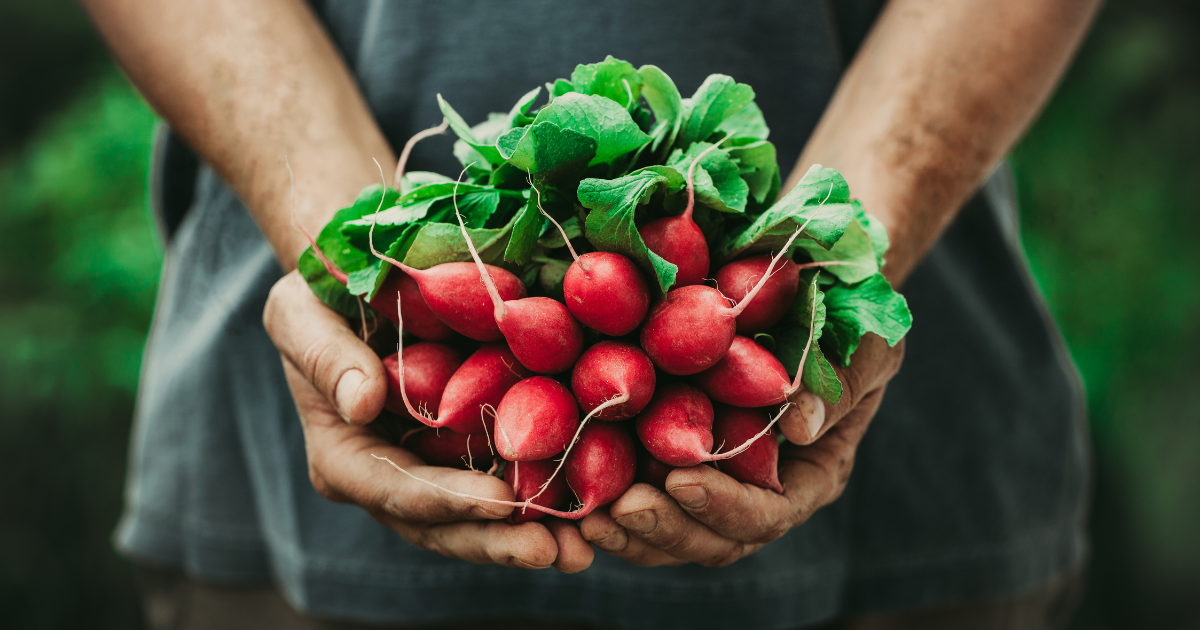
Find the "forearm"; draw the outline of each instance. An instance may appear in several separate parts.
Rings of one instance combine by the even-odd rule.
[[[894,282],[903,281],[949,223],[955,213],[1015,143],[1053,90],[1099,4],[1098,0],[1028,0],[997,2],[990,0],[893,0],[886,8],[847,71],[784,189],[790,189],[813,162],[838,169],[846,178],[854,195],[887,226],[892,243],[884,273]]]
[[[300,0],[213,0],[205,3],[145,2],[137,0],[82,0],[127,73],[157,111],[230,186],[248,206],[284,268],[291,270],[307,243],[291,225],[288,175],[283,162],[286,155],[296,175],[296,217],[315,233],[339,207],[347,205],[361,188],[379,179],[371,157],[388,166],[394,162],[393,152],[380,132],[346,66],[308,6]]]

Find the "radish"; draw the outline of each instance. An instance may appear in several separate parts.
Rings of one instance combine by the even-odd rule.
[[[410,416],[428,426],[436,428],[446,427],[464,434],[489,433],[489,427],[483,411],[498,404],[508,390],[528,374],[503,344],[489,344],[482,347],[453,371],[440,391],[440,399],[432,404],[439,410],[436,419],[429,415],[430,402],[428,398],[417,401],[424,404],[419,410],[414,407],[407,394],[408,380],[405,376],[405,352],[399,351],[390,358],[395,358],[395,370],[388,369],[390,391],[393,384],[399,391],[401,403]],[[397,296],[397,313],[402,314],[401,297]],[[403,315],[399,319],[399,335],[403,337]],[[422,345],[441,346],[432,341]]]
[[[463,361],[458,352],[448,346],[434,342],[421,342],[404,347],[397,353],[384,358],[383,363],[388,379],[388,393],[384,408],[403,417],[408,415],[405,403],[401,394],[399,365],[401,352],[407,368],[403,373],[406,394],[417,408],[425,411],[439,407],[447,383]]]
[[[694,380],[712,400],[735,406],[750,408],[767,406],[784,402],[801,389],[805,362],[811,348],[815,324],[816,309],[814,292],[809,338],[802,353],[795,378],[789,381],[785,367],[768,351],[747,337],[735,336],[727,354],[711,367],[696,374]]]
[[[785,258],[777,270],[773,272],[762,288],[760,299],[747,306],[736,319],[737,334],[749,336],[765,331],[779,321],[792,303],[799,289],[799,266],[789,258]],[[742,300],[765,274],[771,266],[772,257],[768,254],[761,254],[726,264],[716,274],[716,285],[723,294],[736,302]]]
[[[533,504],[547,508],[556,509],[562,506],[571,496],[571,491],[564,478],[559,478],[551,482],[551,477],[556,468],[556,462],[548,459],[522,462],[512,462],[506,467],[503,478],[514,490],[514,501],[523,503],[528,500]],[[517,524],[542,518],[545,514],[534,509],[513,510],[508,519],[508,523]],[[550,483],[543,491],[543,484]]]
[[[621,400],[597,413],[595,417],[601,420],[617,421],[631,418],[646,407],[654,393],[656,378],[654,368],[649,358],[634,344],[618,341],[601,341],[584,352],[574,366],[571,378],[571,389],[584,411],[590,413],[605,403],[619,399]]]
[[[636,458],[633,441],[625,429],[614,423],[601,423],[588,426],[581,434],[575,451],[566,458],[566,481],[581,503],[580,507],[570,512],[547,508],[529,500],[522,502],[497,500],[454,491],[417,476],[385,457],[372,454],[374,458],[386,462],[398,471],[419,482],[424,483],[452,495],[493,504],[532,509],[560,518],[577,520],[620,497],[632,484],[636,468]]]
[[[667,478],[674,467],[666,464],[653,457],[644,447],[639,447],[637,455],[637,468],[635,480],[640,483],[645,483],[664,491]]]
[[[761,291],[761,298],[747,306],[737,318],[737,334],[748,336],[765,331],[778,322],[791,304],[799,290],[799,272],[805,269],[842,265],[856,266],[856,263],[845,261],[822,261],[797,264],[789,258],[785,258],[782,265],[770,274]],[[772,258],[768,253],[729,262],[716,273],[716,285],[723,294],[736,302],[741,301],[768,271]]]
[[[450,339],[455,332],[433,313],[421,295],[417,284],[410,276],[396,268],[390,273],[377,293],[376,297],[367,304],[395,325],[399,325],[399,315],[395,307],[394,296],[399,295],[407,321],[404,325],[405,329],[417,337],[429,341],[439,341]]]
[[[574,261],[568,269],[563,280],[563,290],[567,308],[579,322],[605,335],[623,336],[635,330],[645,317],[650,303],[650,289],[642,273],[630,259],[620,254],[600,251],[577,255],[563,227],[541,207],[540,192],[533,187],[538,196],[538,206],[543,215],[553,223],[559,231]]]
[[[479,457],[489,459],[493,451],[486,435],[480,434],[467,435],[448,430],[440,431],[426,427],[406,435],[401,445],[416,454],[429,465],[449,467],[474,469],[474,458]]]
[[[766,431],[748,438],[738,446],[724,453],[711,453],[714,439],[713,431],[714,411],[711,403],[705,394],[696,388],[680,383],[672,383],[659,388],[648,407],[637,417],[635,427],[641,442],[653,457],[670,466],[681,467],[694,466],[707,461],[716,461],[730,458],[750,448]],[[784,405],[769,427],[781,416],[788,405]]]
[[[553,374],[570,369],[583,350],[583,334],[581,328],[565,305],[550,298],[542,297],[524,298],[523,286],[520,298],[503,297],[479,256],[466,230],[464,221],[457,205],[457,182],[453,199],[460,228],[494,307],[494,322],[519,361],[532,371],[542,374]],[[510,276],[519,284],[515,276],[504,272]]]
[[[742,452],[716,464],[718,469],[739,481],[783,493],[783,488],[778,477],[779,444],[770,428],[774,421],[765,419],[763,410],[721,406],[717,408],[713,429],[714,437],[726,443],[736,443],[766,434],[766,438],[755,441]]]
[[[708,274],[710,264],[708,246],[703,233],[693,219],[693,213],[695,201],[694,170],[699,162],[710,152],[716,149],[724,140],[724,138],[701,153],[689,166],[687,174],[688,203],[681,215],[660,218],[645,225],[638,231],[648,249],[678,267],[674,286],[679,287],[700,284]]]
[[[737,319],[759,294],[769,278],[774,267],[787,253],[791,245],[816,214],[794,232],[768,267],[767,271],[744,297],[732,307],[728,304],[728,299],[717,290],[703,285],[685,286],[669,291],[664,299],[653,308],[643,325],[640,335],[640,343],[656,366],[669,374],[678,375],[695,374],[716,364],[728,351],[736,334]]]
[[[497,448],[501,456],[510,461],[525,461],[542,460],[564,451],[579,425],[579,415],[577,403],[567,388],[551,378],[544,376],[536,376],[520,381],[507,392],[496,409],[495,430]]]

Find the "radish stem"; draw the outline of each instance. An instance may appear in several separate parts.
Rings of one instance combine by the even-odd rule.
[[[727,140],[730,136],[728,134],[719,141],[703,151],[689,166],[687,174],[688,203],[682,216],[691,219],[693,213],[695,198],[694,175],[694,170],[697,164],[710,152],[718,148],[720,144]]]
[[[452,199],[458,221],[468,249],[478,268],[481,279],[491,298],[495,309],[494,316],[497,322],[503,321],[506,311],[504,303],[492,279],[480,257],[465,227],[464,221],[457,204],[457,189],[466,171],[474,162],[465,167],[456,182],[453,190]]]

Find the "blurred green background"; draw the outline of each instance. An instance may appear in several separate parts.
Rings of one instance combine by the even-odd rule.
[[[129,426],[143,343],[147,331],[162,254],[146,205],[146,175],[154,115],[112,64],[78,8],[66,0],[0,1],[0,471],[0,628],[134,628],[142,626],[130,569],[112,550],[109,539],[119,513]],[[1109,3],[1055,98],[1014,154],[1022,205],[1023,234],[1030,260],[1087,383],[1097,467],[1092,525],[1094,549],[1089,592],[1073,627],[1083,629],[1200,628],[1200,361],[1200,102],[1200,5],[1190,0]]]

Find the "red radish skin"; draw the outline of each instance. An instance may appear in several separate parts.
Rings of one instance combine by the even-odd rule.
[[[784,405],[765,430],[740,442],[718,442],[718,450],[730,444],[738,444],[726,452],[711,453],[714,441],[713,427],[714,411],[711,402],[700,390],[685,384],[675,383],[661,387],[648,407],[637,417],[635,427],[641,442],[653,457],[670,466],[681,467],[695,466],[704,462],[724,460],[733,457],[754,445],[782,415],[789,404]]]
[[[710,266],[709,250],[703,233],[693,219],[695,200],[694,169],[708,153],[716,149],[725,140],[723,139],[701,153],[689,166],[687,174],[688,203],[682,215],[661,218],[651,222],[642,227],[639,232],[647,248],[678,268],[674,286],[681,287],[700,284],[708,274]]]
[[[519,361],[529,369],[540,374],[555,374],[570,369],[583,351],[583,330],[565,305],[549,298],[541,297],[518,299],[506,298],[500,293],[467,232],[463,218],[457,207],[457,182],[452,199],[463,237],[479,271],[479,275],[492,301],[494,321]]]
[[[476,460],[490,463],[492,458],[492,449],[487,436],[482,434],[468,435],[449,430],[439,430],[427,427],[415,431],[403,441],[402,446],[412,451],[429,465],[459,468],[474,469]]]
[[[447,383],[464,361],[458,352],[448,346],[434,342],[422,342],[403,347],[405,389],[410,400],[417,409],[426,411],[438,409]],[[409,416],[401,392],[397,354],[387,356],[382,360],[388,379],[388,392],[385,409],[402,416]]]
[[[742,443],[765,431],[764,439],[758,439],[742,452],[732,457],[716,463],[718,470],[741,482],[783,493],[783,488],[778,477],[779,444],[770,426],[774,421],[769,419],[771,414],[761,409],[749,409],[727,406],[718,406],[713,427],[714,437],[720,442],[728,444]]]
[[[697,465],[705,461],[713,446],[712,426],[713,420],[713,407],[707,396],[700,390],[682,383],[670,383],[660,387],[648,406],[636,419],[635,428],[641,442],[653,457],[669,466],[684,467]]]
[[[747,337],[735,336],[728,352],[713,366],[695,375],[693,379],[709,397],[721,403],[747,408],[762,407],[784,402],[801,389],[804,366],[813,341],[816,309],[815,292],[811,309],[810,335],[802,354],[794,379],[789,382],[786,369],[771,353]],[[818,282],[815,276],[813,282]]]
[[[445,427],[464,433],[491,433],[492,418],[484,416],[484,409],[495,410],[509,389],[533,374],[519,364],[505,343],[499,342],[484,345],[464,361],[447,383],[438,408],[438,418]]]
[[[606,335],[623,336],[633,332],[644,319],[650,305],[650,288],[641,272],[629,258],[613,252],[590,252],[581,256],[576,253],[564,228],[542,208],[539,191],[530,179],[530,185],[538,196],[538,207],[542,214],[557,227],[574,261],[565,274],[563,286],[566,305],[573,316],[584,325]]]
[[[632,484],[636,468],[636,456],[632,439],[626,430],[617,423],[599,423],[590,425],[583,431],[576,449],[566,459],[566,480],[582,505],[577,509],[569,512],[544,507],[533,502],[504,501],[454,491],[417,476],[385,457],[372,454],[375,459],[386,462],[398,471],[415,480],[452,495],[473,500],[512,507],[533,509],[560,518],[574,520],[582,519],[596,509],[610,503],[620,497]]]
[[[650,306],[650,289],[642,273],[630,259],[620,254],[609,252],[592,252],[583,254],[569,267],[564,279],[563,287],[566,304],[572,315],[584,325],[606,335],[618,337],[631,333],[640,325]]]
[[[666,491],[666,479],[675,468],[662,462],[655,458],[643,447],[638,449],[637,466],[635,481],[641,483],[646,483],[660,490]]]
[[[764,332],[779,321],[792,303],[799,289],[799,266],[790,259],[785,258],[768,279],[761,290],[759,298],[746,307],[736,319],[737,334],[748,336]],[[723,294],[736,302],[741,301],[767,272],[773,257],[769,254],[761,254],[729,263],[721,268],[716,275],[716,285]]]
[[[740,407],[761,407],[785,402],[792,384],[785,368],[770,352],[750,339],[739,335],[735,337],[727,354],[713,366],[695,375],[692,380],[714,401]]]
[[[551,480],[558,463],[553,460],[539,460],[541,461],[512,462],[507,466],[503,478],[514,490],[514,502],[523,503],[528,500],[533,504],[552,509],[562,508],[570,499],[573,493],[562,476]],[[545,514],[535,509],[517,509],[512,512],[507,519],[509,523],[518,524],[543,518]],[[547,487],[541,487],[548,482]]]
[[[702,285],[693,285],[672,290],[651,311],[640,331],[640,343],[655,365],[667,373],[675,375],[690,375],[711,367],[725,355],[736,333],[736,320],[726,299],[718,290]]]
[[[568,389],[553,379],[543,376],[535,376],[518,382],[507,392],[496,409],[495,431],[497,448],[500,455],[510,461],[527,461],[542,460],[564,451],[574,435],[579,424],[579,411],[575,400]]]
[[[399,269],[390,270],[387,278],[369,305],[383,317],[395,325],[399,325],[399,316],[396,306],[396,295],[400,297],[405,318],[404,328],[416,337],[429,341],[443,341],[454,336],[454,331],[436,316],[425,301],[415,280]]]
[[[574,366],[571,379],[571,388],[584,412],[590,413],[603,404],[626,394],[629,400],[604,409],[595,415],[595,419],[613,421],[625,420],[632,417],[644,409],[654,394],[656,379],[654,367],[647,355],[634,344],[618,341],[601,341],[584,352]]]

